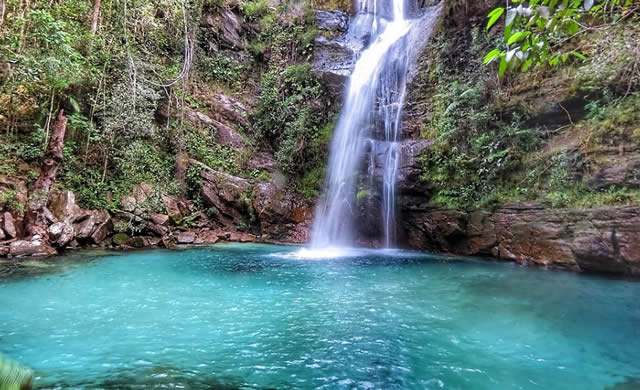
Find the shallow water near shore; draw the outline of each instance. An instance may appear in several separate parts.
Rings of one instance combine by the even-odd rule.
[[[153,388],[220,389],[252,388],[487,389],[627,389],[639,384],[640,370],[640,283],[499,263],[398,251],[388,252],[366,251],[345,257],[302,259],[294,254],[301,248],[251,244],[225,244],[204,248],[170,251],[161,250],[111,254],[79,253],[67,258],[28,264],[0,263],[0,352],[36,369],[36,388],[148,389]]]

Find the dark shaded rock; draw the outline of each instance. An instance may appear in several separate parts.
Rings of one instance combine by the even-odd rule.
[[[176,243],[176,241],[175,237],[167,235],[166,235],[162,237],[160,242],[164,247],[169,249],[175,247]]]
[[[354,60],[356,52],[345,40],[330,40],[321,35],[315,37],[312,65],[312,73],[325,84],[331,93],[338,101],[342,100],[343,91],[350,75],[355,64]]]
[[[317,28],[323,30],[331,32],[343,32],[347,31],[349,21],[349,17],[347,13],[339,10],[330,11],[322,10],[315,10],[316,24]]]
[[[303,243],[308,241],[310,234],[310,230],[312,219],[312,208],[298,195],[289,191],[280,190],[272,183],[258,183],[254,190],[254,197],[253,206],[260,221],[261,231],[263,235],[275,240],[296,243]]]
[[[177,236],[177,242],[181,244],[189,244],[193,243],[196,239],[196,233],[192,231],[188,231],[184,232],[180,232]]]
[[[12,242],[9,247],[9,254],[16,257],[29,256],[48,256],[57,254],[57,251],[48,245],[44,240],[40,239],[34,240],[20,240]]]
[[[249,198],[251,186],[248,180],[230,175],[225,173],[213,170],[200,164],[196,161],[192,161],[192,164],[196,164],[202,168],[200,175],[201,179],[201,192],[203,199],[208,206],[214,206],[218,211],[218,221],[228,227],[242,223],[247,224],[250,222],[250,216],[252,204]]]
[[[640,188],[640,157],[636,157],[634,158],[617,158],[613,161],[605,166],[595,174],[593,178],[589,182],[589,186],[597,190],[602,190],[607,189],[613,186],[620,188],[624,187],[637,189]]]
[[[3,225],[2,227],[4,231],[8,236],[12,238],[16,238],[17,236],[17,230],[15,224],[14,219],[12,214],[8,212],[5,212],[3,216]]]
[[[156,224],[147,224],[147,229],[161,237],[165,235],[169,232],[168,228],[164,226]]]
[[[10,254],[10,250],[9,246],[4,246],[0,245],[0,257],[4,257]]]
[[[242,17],[226,7],[216,13],[207,15],[205,19],[206,26],[216,39],[220,47],[233,50],[244,50],[247,46],[246,42],[241,35],[243,22]]]
[[[409,245],[415,248],[461,254],[491,256],[523,263],[534,263],[544,265],[554,265],[582,270],[640,275],[640,207],[604,207],[583,210],[571,209],[551,209],[539,202],[521,202],[506,205],[494,212],[478,211],[469,213],[418,206],[403,211],[404,216],[403,225]]]
[[[155,239],[151,237],[141,236],[136,236],[128,239],[124,245],[134,248],[143,248],[152,246],[156,246],[160,241],[160,239]]]
[[[99,223],[91,236],[94,243],[99,244],[104,241],[107,237],[113,233],[114,226],[111,217],[107,215],[108,218]]]
[[[44,207],[43,210],[43,216],[44,216],[48,223],[52,224],[58,222],[57,218],[56,218],[50,210],[46,207]]]

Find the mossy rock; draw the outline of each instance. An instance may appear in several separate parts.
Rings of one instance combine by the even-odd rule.
[[[113,242],[114,244],[119,246],[125,244],[130,238],[127,234],[123,233],[117,233],[117,234],[113,236]]]

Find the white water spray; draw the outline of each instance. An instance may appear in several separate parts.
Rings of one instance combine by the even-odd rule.
[[[399,126],[405,93],[409,49],[406,38],[412,26],[412,20],[406,17],[405,0],[362,0],[359,12],[352,24],[358,28],[367,28],[370,33],[370,44],[357,61],[347,88],[344,107],[332,141],[328,171],[326,198],[318,207],[312,233],[312,249],[351,246],[355,245],[354,209],[356,202],[355,190],[366,146],[370,145],[371,155],[383,153],[382,202],[382,226],[385,247],[391,247],[395,241],[395,188],[399,159]],[[374,157],[371,157],[370,176],[375,169]],[[384,6],[392,5],[392,11],[380,12]]]

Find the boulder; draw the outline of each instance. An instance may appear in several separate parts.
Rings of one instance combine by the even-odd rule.
[[[193,243],[196,244],[213,244],[219,241],[218,232],[207,229],[204,229],[198,233],[197,237]]]
[[[160,241],[160,239],[144,236],[137,236],[131,238],[126,241],[124,245],[129,247],[136,248],[144,248],[152,246],[156,246]]]
[[[3,216],[3,225],[2,227],[4,231],[8,236],[12,238],[16,238],[17,236],[17,230],[16,228],[14,219],[12,214],[8,212],[5,212]]]
[[[205,99],[208,103],[214,115],[214,119],[220,122],[247,127],[251,127],[245,116],[250,110],[245,104],[234,98],[221,92],[216,92],[211,98]]]
[[[79,240],[85,240],[93,236],[98,229],[100,229],[100,231],[94,238],[94,242],[98,242],[105,238],[113,229],[113,225],[109,214],[106,210],[94,211],[89,211],[88,217],[79,222],[74,224],[75,238]]]
[[[298,195],[289,191],[279,190],[274,183],[260,183],[255,186],[253,198],[253,206],[260,223],[261,231],[263,235],[275,240],[286,242],[299,243],[304,243],[309,239],[309,235],[312,218],[312,208]]]
[[[147,225],[147,229],[161,237],[165,235],[169,232],[168,228],[162,225],[150,223],[148,224]]]
[[[255,242],[257,238],[253,235],[248,233],[242,232],[232,232],[229,237],[230,242],[231,241],[238,242]]]
[[[638,157],[620,158],[616,158],[609,163],[604,165],[589,181],[589,186],[597,190],[605,190],[613,186],[620,188],[624,187],[637,189],[640,188],[640,156]]]
[[[10,250],[9,246],[0,245],[0,257],[5,257],[10,254]]]
[[[0,228],[0,241],[1,241],[5,240],[6,236],[2,228],[1,226]],[[2,227],[2,223],[0,223],[0,227],[1,225]]]
[[[64,247],[72,241],[74,237],[74,229],[72,225],[67,222],[58,222],[49,226],[48,231],[50,242],[55,245],[59,247]]]
[[[339,10],[330,11],[322,10],[315,10],[316,27],[322,30],[335,33],[341,33],[347,31],[349,21],[349,17],[347,13]]]
[[[257,152],[247,163],[247,168],[252,169],[265,170],[269,172],[273,172],[277,170],[277,165],[276,161],[274,157],[271,153],[267,152]]]
[[[20,240],[12,242],[9,247],[9,254],[16,257],[31,256],[48,256],[56,254],[56,250],[49,246],[44,240],[40,239],[34,240]]]
[[[228,8],[222,8],[214,13],[206,15],[205,20],[205,25],[212,34],[221,48],[233,50],[243,50],[247,48],[247,44],[244,38],[241,36],[243,28],[243,18]]]
[[[196,233],[192,231],[188,231],[184,232],[180,232],[177,236],[177,242],[181,244],[189,244],[193,243],[196,239]]]
[[[92,241],[97,244],[99,244],[105,240],[108,236],[112,234],[114,227],[112,219],[110,217],[98,224],[91,236]]]
[[[217,218],[219,222],[227,226],[237,225],[241,223],[248,224],[250,221],[250,214],[252,205],[249,198],[250,194],[251,185],[248,180],[230,175],[226,173],[214,170],[200,165],[202,169],[200,173],[201,181],[201,194],[205,203],[209,206],[214,206],[219,212]]]
[[[218,121],[214,121],[214,125],[216,129],[215,139],[217,144],[223,145],[232,146],[236,148],[243,148],[247,147],[247,142],[242,134],[230,127]]]
[[[123,210],[129,212],[134,212],[136,208],[136,200],[134,196],[123,196],[122,198],[121,196],[120,204]]]
[[[75,196],[72,191],[59,191],[55,190],[51,192],[48,203],[48,208],[53,216],[58,220],[56,221],[73,223],[87,215],[76,203]]]
[[[151,214],[151,218],[154,223],[158,225],[166,226],[169,220],[169,216],[164,214],[160,214],[155,213]]]
[[[187,112],[186,115],[187,119],[196,124],[200,123],[216,128],[215,138],[217,144],[231,146],[238,148],[244,148],[249,144],[242,134],[232,128],[232,127],[209,116],[200,112],[191,110]]]
[[[180,202],[177,198],[170,196],[166,195],[162,197],[162,198],[165,209],[170,221],[176,224],[180,224],[184,216],[183,211],[183,207],[181,207]]]

